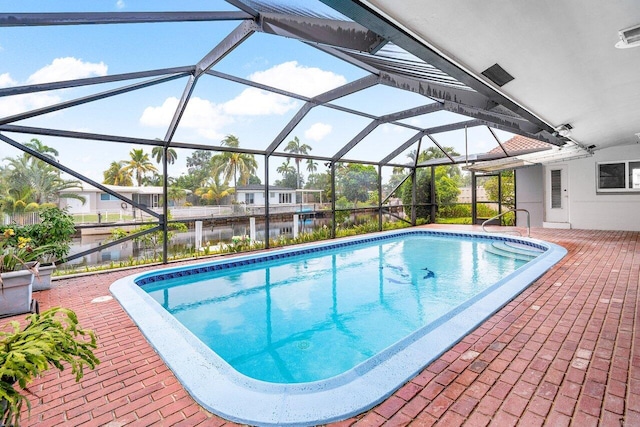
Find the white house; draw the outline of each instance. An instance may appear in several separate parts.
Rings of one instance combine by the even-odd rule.
[[[236,202],[245,204],[248,206],[250,205],[265,206],[265,186],[260,184],[252,184],[250,185],[237,187],[235,191],[235,198]],[[269,205],[292,205],[296,203],[296,190],[294,189],[270,185],[268,188],[269,190]]]
[[[84,205],[80,200],[64,198],[60,200],[60,208],[68,208],[69,213],[73,214],[80,213],[91,213],[122,210],[131,210],[132,206],[113,196],[89,184],[83,183],[81,189],[76,188],[63,191],[78,194],[86,199]],[[104,185],[105,187],[118,193],[136,202],[151,208],[156,208],[161,207],[161,203],[163,191],[163,187],[157,186],[148,186],[142,187],[124,186]]]

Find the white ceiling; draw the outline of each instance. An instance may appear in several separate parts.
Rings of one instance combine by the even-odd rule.
[[[553,127],[568,123],[573,127],[571,139],[584,147],[595,146],[595,150],[612,146],[638,143],[640,130],[640,48],[615,49],[619,30],[640,24],[640,0],[620,0],[613,2],[597,0],[480,1],[402,0],[353,0],[354,5],[364,6],[444,57]],[[499,88],[480,73],[496,62],[516,79]]]

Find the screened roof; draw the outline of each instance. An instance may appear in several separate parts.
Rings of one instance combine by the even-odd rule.
[[[300,2],[231,0],[218,4],[218,10],[181,10],[181,2],[175,2],[173,11],[48,11],[0,13],[0,24],[3,34],[14,36],[35,32],[34,47],[51,33],[68,34],[71,27],[77,37],[95,38],[95,50],[108,49],[103,37],[119,47],[113,54],[131,57],[136,69],[116,69],[71,79],[70,73],[54,81],[28,80],[0,87],[0,138],[9,145],[23,149],[20,141],[30,137],[45,136],[61,141],[73,151],[97,141],[143,146],[165,146],[177,149],[214,149],[218,151],[239,151],[266,156],[265,169],[274,168],[278,157],[297,157],[284,149],[285,142],[298,135],[313,148],[306,156],[322,162],[357,162],[387,166],[407,166],[410,153],[418,149],[453,147],[461,156],[445,156],[436,162],[477,162],[514,156],[507,150],[494,150],[515,134],[541,141],[546,145],[560,147],[568,143],[578,151],[587,152],[538,119],[490,94],[478,91],[448,74],[444,63],[430,64],[379,35],[317,1]],[[295,58],[248,74],[236,66],[240,60],[250,61],[263,59],[271,66],[290,49],[297,49]],[[145,40],[120,39],[121,29],[145,25]],[[224,146],[221,142],[225,134],[239,135],[241,147]],[[70,174],[83,178],[91,177],[91,173],[79,173],[73,161],[65,166]],[[161,39],[179,23],[179,29],[161,45],[154,45],[154,37]],[[42,62],[50,61],[45,50],[34,52],[27,47],[28,55],[44,55]],[[186,57],[186,42],[199,56]],[[307,71],[302,79],[289,72]],[[269,115],[259,108],[269,103]],[[528,153],[530,161],[535,161],[537,154]],[[39,102],[23,101],[38,96]],[[279,57],[269,63],[269,55]]]

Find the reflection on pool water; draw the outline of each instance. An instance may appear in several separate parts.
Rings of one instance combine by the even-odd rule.
[[[220,259],[214,262],[153,271],[121,279],[113,284],[111,290],[190,393],[208,410],[235,421],[261,425],[303,425],[318,424],[349,417],[377,404],[530,284],[566,254],[565,250],[555,245],[530,239],[500,237],[477,234],[419,230],[381,233],[244,256]]]
[[[493,240],[416,234],[396,237],[289,257],[284,260],[265,261],[184,277],[177,277],[143,285],[142,288],[215,352],[242,374],[259,380],[283,383],[297,383],[323,380],[347,371],[387,347],[437,319],[522,266],[526,261],[492,253]],[[529,252],[538,256],[542,250],[531,247]]]

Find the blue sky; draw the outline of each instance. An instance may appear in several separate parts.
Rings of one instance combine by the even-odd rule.
[[[6,87],[195,64],[240,22],[131,24],[10,28],[0,28],[0,87]],[[174,140],[217,146],[226,134],[239,136],[242,147],[265,149],[303,104],[299,101],[207,76],[200,78]],[[298,41],[257,32],[212,69],[305,95],[314,95],[365,76],[365,72]],[[80,131],[162,139],[186,83],[185,78],[111,98],[22,121],[16,124]],[[3,12],[122,11],[208,10],[235,10],[224,1],[159,1],[135,2],[130,0],[86,1],[2,1]],[[284,143],[295,136],[312,147],[311,155],[331,156],[368,124],[370,120],[317,106],[294,130]],[[42,136],[37,138],[60,151],[60,161],[99,182],[111,161],[127,159],[132,146],[122,144],[62,139]],[[406,109],[429,102],[425,97],[378,86],[334,102],[340,105],[378,115]],[[7,116],[128,84],[119,83],[0,98],[0,116]],[[394,145],[408,139],[414,132],[397,126],[389,125],[380,127],[345,157],[377,161],[393,151]],[[485,128],[469,130],[470,152],[486,152],[497,144]],[[446,113],[410,119],[410,123],[426,127],[465,119]],[[454,146],[459,152],[464,153],[464,132],[459,131],[435,137],[443,145]],[[180,149],[177,163],[168,171],[171,177],[187,172],[184,162],[191,152]],[[0,159],[19,153],[4,144],[0,146]],[[279,178],[274,169],[285,159],[275,158],[271,163],[271,180]],[[30,135],[8,134],[20,142],[29,141]],[[304,1],[311,8],[319,7],[316,1]],[[265,173],[260,158],[259,177]],[[504,142],[510,135],[501,133],[500,138]],[[407,159],[403,154],[397,160],[403,162]],[[424,147],[432,145],[425,140]]]

